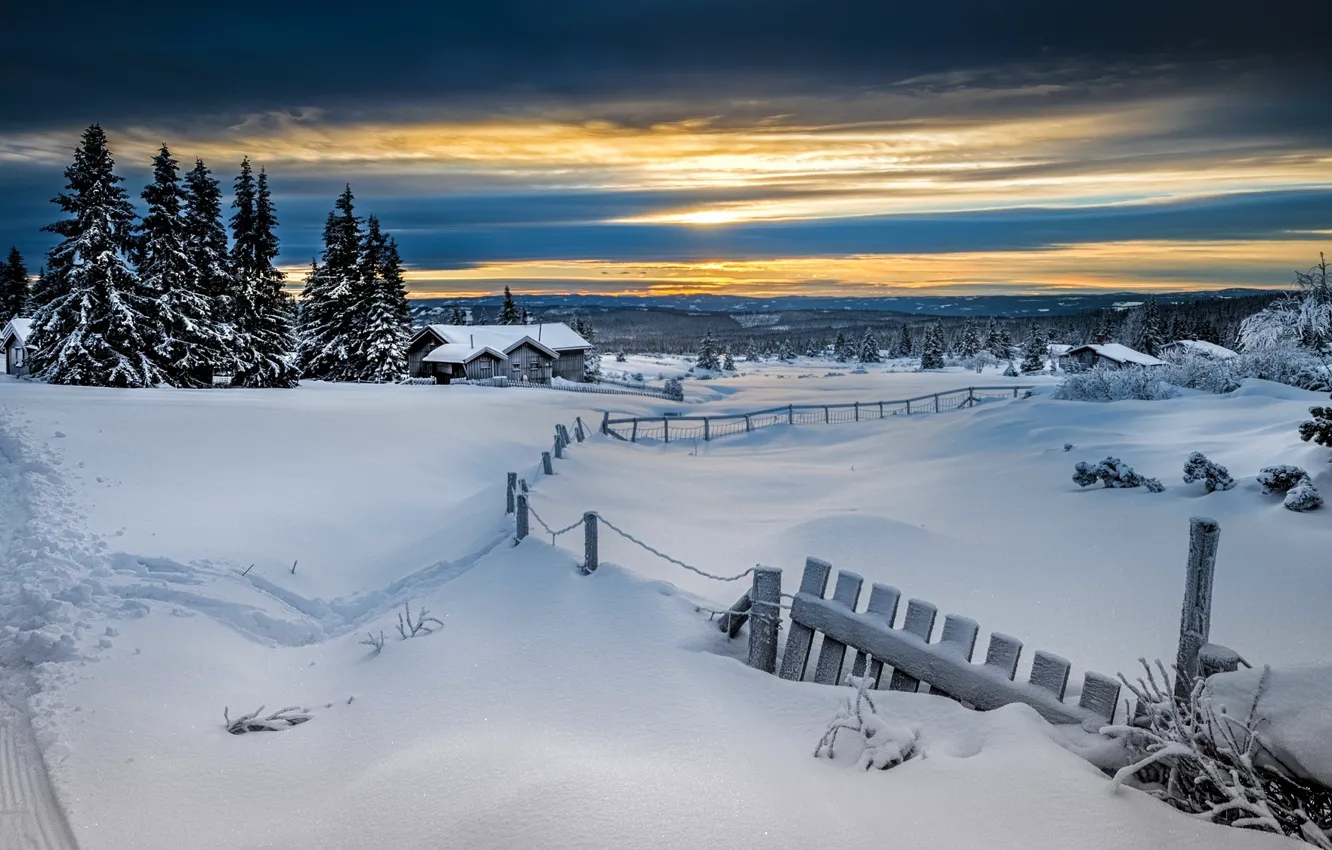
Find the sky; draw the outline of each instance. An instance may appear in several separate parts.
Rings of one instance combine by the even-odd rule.
[[[281,222],[282,264],[297,278],[320,249],[322,222],[344,184],[352,185],[359,214],[375,214],[400,243],[413,296],[489,295],[508,283],[518,292],[916,295],[1282,287],[1332,245],[1332,4],[1322,0],[1123,0],[1114,4],[1016,0],[540,0],[401,4],[290,3],[255,9],[205,0],[177,7],[74,2],[25,4],[6,13],[0,72],[0,249],[16,244],[35,270],[53,238],[39,229],[59,216],[52,203],[82,128],[96,121],[107,130],[125,185],[137,199],[156,148],[164,142],[186,166],[201,156],[228,187],[243,155],[268,170]]]

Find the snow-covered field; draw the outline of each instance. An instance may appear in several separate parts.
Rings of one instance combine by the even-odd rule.
[[[749,669],[694,604],[729,605],[741,588],[702,579],[603,532],[601,570],[587,578],[574,571],[580,552],[551,547],[539,532],[515,549],[503,511],[505,471],[532,476],[556,422],[668,410],[734,412],[786,403],[895,399],[979,383],[1052,383],[957,371],[926,374],[803,362],[746,367],[741,377],[686,383],[685,406],[643,397],[461,387],[307,385],[295,391],[101,390],[0,382],[0,654],[37,663],[31,714],[57,790],[82,848],[407,847],[812,847],[848,841],[918,847],[1283,847],[1285,840],[1198,823],[1132,790],[1110,795],[1104,775],[1056,741],[1062,737],[1022,706],[981,714],[926,695],[883,694],[881,712],[919,729],[924,757],[884,773],[854,770],[854,750],[829,763],[810,754],[847,689],[785,682]],[[1332,492],[1324,450],[1299,442],[1294,425],[1318,395],[1253,381],[1237,394],[1100,405],[1032,398],[927,417],[841,425],[776,428],[712,443],[630,444],[594,437],[533,486],[532,506],[554,526],[592,509],[673,556],[720,574],[762,563],[783,568],[788,592],[811,554],[1007,633],[1103,673],[1130,669],[1139,655],[1173,657],[1189,515],[1210,514],[1223,524],[1211,634],[1254,661],[1286,665],[1325,660],[1332,652],[1327,513],[1292,514],[1252,482],[1260,466],[1296,462]],[[1113,454],[1167,483],[1166,492],[1077,490],[1072,464]],[[224,705],[235,715],[263,705],[309,707],[313,720],[285,732],[232,737],[221,726]],[[1230,467],[1240,486],[1211,496],[1179,480],[1184,457],[1195,449]],[[428,637],[398,641],[395,610],[410,599],[446,624]],[[613,364],[655,379],[679,359]],[[390,641],[376,658],[358,641],[383,629]]]

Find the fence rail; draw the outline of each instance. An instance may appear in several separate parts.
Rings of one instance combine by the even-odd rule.
[[[1032,384],[996,387],[970,387],[906,399],[817,405],[789,405],[741,413],[704,416],[671,416],[612,418],[605,413],[601,427],[602,433],[625,441],[699,439],[709,441],[716,438],[778,425],[827,424],[883,419],[892,416],[944,412],[974,406],[982,401],[1006,398],[1018,398],[1022,392],[1033,389]]]

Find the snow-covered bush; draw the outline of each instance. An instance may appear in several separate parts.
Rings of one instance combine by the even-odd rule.
[[[1300,438],[1304,441],[1311,441],[1319,445],[1332,447],[1332,407],[1316,407],[1310,407],[1310,413],[1313,418],[1301,423],[1298,430]]]
[[[631,380],[642,383],[645,380],[643,372],[636,372],[631,375]]]
[[[1088,370],[1068,374],[1050,397],[1057,399],[1083,401],[1156,400],[1172,398],[1177,395],[1177,390],[1164,380],[1160,372],[1138,367],[1112,368],[1101,364]]]
[[[1294,487],[1302,480],[1308,478],[1308,474],[1303,468],[1292,465],[1277,465],[1263,468],[1256,478],[1257,482],[1263,486],[1263,493],[1267,495],[1274,492],[1285,493]]]
[[[1324,501],[1310,478],[1306,477],[1300,481],[1288,491],[1282,505],[1289,510],[1299,512],[1311,511],[1320,507]]]
[[[1168,354],[1166,358],[1167,364],[1159,373],[1164,380],[1175,386],[1206,391],[1219,394],[1231,392],[1240,386],[1240,378],[1245,376],[1238,371],[1234,361],[1210,357],[1188,350],[1181,353]]]
[[[1087,487],[1101,480],[1105,488],[1135,488],[1141,486],[1146,487],[1152,493],[1164,491],[1164,486],[1156,479],[1140,475],[1131,467],[1116,457],[1108,457],[1099,463],[1077,462],[1072,480],[1081,487]]]
[[[663,391],[667,398],[679,402],[684,401],[683,386],[678,378],[673,377],[666,380],[663,387]]]
[[[627,352],[622,348],[616,352],[615,357],[615,362],[622,363],[627,362]]]
[[[1332,790],[1298,782],[1274,768],[1261,766],[1258,707],[1271,671],[1265,667],[1246,717],[1236,717],[1215,709],[1204,693],[1205,680],[1197,680],[1187,701],[1175,699],[1169,676],[1158,660],[1160,681],[1143,659],[1147,679],[1139,678],[1136,684],[1120,677],[1137,698],[1139,707],[1133,725],[1106,726],[1101,732],[1123,739],[1133,762],[1117,771],[1111,784],[1112,791],[1128,783],[1184,812],[1215,823],[1284,835],[1326,850],[1332,850]]]
[[[264,706],[260,706],[256,711],[233,719],[229,718],[229,708],[224,706],[224,722],[228,732],[234,735],[264,731],[281,731],[304,723],[311,719],[311,715],[304,709],[298,706],[284,708],[265,717],[259,717],[264,710]]]
[[[1184,468],[1184,483],[1202,482],[1208,494],[1217,490],[1229,490],[1235,486],[1235,482],[1228,472],[1227,468],[1208,459],[1200,452],[1193,452],[1186,461]]]
[[[1006,377],[1018,377],[1018,372],[1013,363],[1010,359],[1006,368],[1002,374]]]
[[[885,770],[898,765],[917,753],[918,731],[907,726],[890,723],[877,713],[876,707],[869,693],[872,682],[869,675],[848,678],[848,682],[855,692],[847,698],[844,706],[831,720],[814,753],[816,759],[825,752],[830,759],[834,758],[834,746],[838,733],[845,730],[860,737],[861,749],[857,764],[866,770],[873,769]],[[865,670],[869,670],[872,659],[867,658]]]

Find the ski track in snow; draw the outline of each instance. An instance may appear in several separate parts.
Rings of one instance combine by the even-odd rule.
[[[0,846],[6,850],[76,850],[77,844],[53,791],[28,718],[0,699]]]

